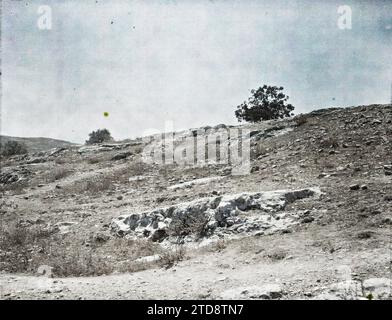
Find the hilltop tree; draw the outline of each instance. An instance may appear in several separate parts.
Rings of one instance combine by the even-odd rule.
[[[26,154],[27,153],[27,149],[25,145],[22,143],[16,141],[10,140],[5,143],[0,145],[0,151],[1,155],[6,156],[11,156],[15,155]]]
[[[93,131],[89,134],[89,138],[90,139],[86,140],[86,144],[94,144],[101,143],[109,141],[112,141],[113,139],[108,129],[99,129],[95,131]]]
[[[250,122],[256,122],[264,120],[278,119],[291,116],[294,109],[293,105],[286,103],[289,97],[282,92],[284,88],[282,87],[264,85],[263,87],[251,90],[251,95],[248,99],[248,101],[244,101],[241,105],[237,106],[237,110],[235,111],[235,115],[239,122],[243,121]]]

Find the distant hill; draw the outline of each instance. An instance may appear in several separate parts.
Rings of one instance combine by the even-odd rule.
[[[74,145],[76,144],[66,141],[49,138],[39,137],[24,138],[26,137],[15,137],[0,135],[0,144],[4,144],[8,141],[16,141],[25,144],[27,148],[28,152],[32,152],[32,153],[36,152],[43,151],[58,147],[65,147]]]

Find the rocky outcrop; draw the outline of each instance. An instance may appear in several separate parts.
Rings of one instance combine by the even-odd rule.
[[[242,287],[229,289],[221,293],[220,298],[226,300],[245,300],[252,299],[263,300],[280,299],[283,295],[283,290],[279,284],[264,284],[266,285],[258,286]]]
[[[210,197],[152,210],[140,213],[126,214],[112,220],[111,227],[112,232],[119,236],[147,237],[154,241],[161,241],[169,237],[187,237],[191,239],[207,237],[220,232],[232,234],[264,230],[273,231],[286,229],[288,226],[299,223],[299,216],[295,213],[280,213],[288,204],[297,200],[310,197],[316,194],[318,189],[306,189],[290,191],[285,190],[268,192],[245,193],[233,195]]]
[[[98,144],[86,145],[79,147],[77,152],[80,154],[93,153],[121,150],[132,146],[140,145],[141,143],[142,142],[138,142],[134,141],[136,142],[122,143],[108,143]]]
[[[211,177],[201,178],[173,185],[168,187],[168,190],[175,190],[189,188],[193,187],[195,185],[200,185],[205,184],[222,179],[224,177],[218,176],[214,177]]]
[[[380,300],[387,300],[392,298],[392,283],[390,279],[386,278],[370,278],[363,281],[357,280],[349,280],[331,284],[328,288],[324,290],[313,299],[318,300],[366,300],[364,299],[373,300],[373,299]]]

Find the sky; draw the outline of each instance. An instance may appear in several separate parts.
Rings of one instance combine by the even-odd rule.
[[[48,137],[83,143],[91,131],[100,128],[108,128],[115,139],[133,138],[153,129],[163,132],[166,121],[174,121],[174,130],[179,130],[223,123],[237,124],[234,114],[235,108],[250,96],[250,90],[265,84],[283,86],[295,108],[295,114],[328,107],[388,103],[391,98],[392,66],[392,1],[349,1],[286,0],[166,1],[39,0],[33,1],[3,0],[1,22],[2,94],[1,105],[0,134],[27,137]],[[340,29],[338,22],[342,14],[338,9],[342,4],[351,7],[351,29]],[[51,29],[42,29],[43,13],[39,7],[47,4],[51,10]]]

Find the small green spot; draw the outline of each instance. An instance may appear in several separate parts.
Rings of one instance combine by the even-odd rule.
[[[369,300],[373,300],[374,297],[373,297],[372,293],[370,293],[365,297]]]
[[[107,112],[105,112],[103,113],[104,117],[108,117],[109,115],[109,113]]]

